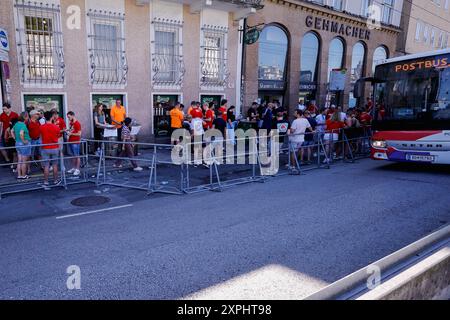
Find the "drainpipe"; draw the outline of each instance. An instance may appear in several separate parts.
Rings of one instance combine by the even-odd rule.
[[[239,30],[241,30],[239,36],[240,45],[238,46],[237,63],[238,72],[236,80],[236,99],[237,103],[237,107],[236,114],[239,114],[243,112],[244,104],[245,86],[244,88],[245,70],[245,56],[246,46],[244,40],[247,24],[247,19],[246,18],[239,20]]]

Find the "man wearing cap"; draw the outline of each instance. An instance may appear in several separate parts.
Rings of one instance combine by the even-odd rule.
[[[40,129],[41,125],[39,120],[40,116],[40,115],[39,111],[35,110],[31,110],[30,113],[30,119],[27,123],[30,139],[31,137],[31,144],[32,148],[31,153],[32,160],[34,156],[34,160],[39,161],[40,159],[40,153],[41,135],[41,131]],[[43,167],[41,163],[40,165],[42,167]]]

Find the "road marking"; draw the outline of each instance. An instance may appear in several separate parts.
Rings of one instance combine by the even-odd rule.
[[[126,205],[118,206],[114,207],[101,209],[97,210],[90,211],[78,213],[76,214],[72,214],[61,216],[56,217],[56,219],[62,219],[76,217],[91,214],[97,213],[101,213],[107,211],[115,210],[133,206],[132,204],[128,204]]]

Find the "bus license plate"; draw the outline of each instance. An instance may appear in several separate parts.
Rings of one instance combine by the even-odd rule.
[[[424,162],[433,162],[435,161],[435,157],[434,156],[418,155],[407,155],[407,160],[411,161]]]

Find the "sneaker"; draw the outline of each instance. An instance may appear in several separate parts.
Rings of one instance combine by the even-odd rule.
[[[62,182],[62,180],[60,179],[56,179],[58,180],[55,180],[53,184],[56,186],[60,185]]]
[[[49,191],[47,190],[51,190],[51,189],[48,182],[44,182],[42,185],[44,189],[44,190]]]
[[[73,168],[69,170],[68,169],[67,173],[72,174],[74,173],[76,169],[74,168]]]
[[[124,166],[120,165],[113,164],[113,167],[116,168],[121,168]]]
[[[137,167],[132,170],[138,172],[143,171],[143,168],[141,167]]]
[[[80,174],[80,170],[76,169],[73,171],[73,175],[75,176],[79,176]]]

